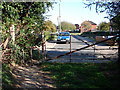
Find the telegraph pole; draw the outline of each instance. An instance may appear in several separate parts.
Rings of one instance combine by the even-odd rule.
[[[59,4],[59,19],[60,29],[60,33],[61,31],[61,20],[60,9],[60,2]],[[62,0],[60,0],[60,1],[61,1]]]
[[[59,22],[60,28],[59,32],[61,32],[61,14],[60,7],[60,3],[59,4]],[[60,1],[61,3],[61,0],[59,0]]]

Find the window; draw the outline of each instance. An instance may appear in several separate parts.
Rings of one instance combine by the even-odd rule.
[[[69,33],[60,33],[59,36],[69,36]]]

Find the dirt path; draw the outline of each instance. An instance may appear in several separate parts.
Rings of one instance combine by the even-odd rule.
[[[37,67],[38,66],[34,66],[24,67],[18,66],[17,68],[13,69],[13,74],[15,77],[18,83],[17,83],[16,87],[21,88],[55,88],[57,87],[53,86],[53,80],[47,75],[51,73],[49,72],[44,72]]]

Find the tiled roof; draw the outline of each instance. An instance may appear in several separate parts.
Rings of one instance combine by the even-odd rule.
[[[97,24],[91,21],[85,21],[82,23],[87,22],[88,22],[92,24],[93,25],[97,25]]]
[[[97,25],[97,24],[91,21],[86,21],[89,22],[93,25]]]

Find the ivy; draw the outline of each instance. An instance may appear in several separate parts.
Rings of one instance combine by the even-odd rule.
[[[30,55],[29,54],[30,48],[37,45],[38,47],[40,44],[42,44],[37,42],[39,37],[41,36],[38,36],[43,29],[44,18],[43,14],[48,11],[49,11],[49,8],[53,6],[51,5],[55,3],[49,2],[2,2],[2,19],[3,29],[2,27],[3,34],[2,34],[4,38],[3,40],[5,41],[5,39],[9,37],[9,41],[10,40],[8,48],[10,48],[12,49],[11,53],[15,55],[18,60],[21,59],[22,55],[22,49],[24,49],[25,53],[26,57]],[[15,27],[15,40],[13,45],[13,41],[11,40],[10,31],[8,33],[8,29],[9,31],[11,25],[14,25]],[[15,59],[14,56],[11,58]],[[41,42],[40,40],[39,42]],[[38,24],[35,24],[36,23]]]

